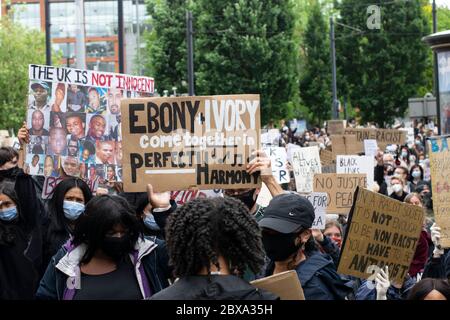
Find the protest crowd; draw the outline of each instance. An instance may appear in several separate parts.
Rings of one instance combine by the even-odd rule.
[[[118,147],[129,143],[120,132],[120,111],[112,89],[110,101],[98,105],[99,94],[108,95],[106,91],[86,90],[84,96],[76,86],[69,89],[72,103],[69,111],[59,102],[52,106],[37,98],[30,110],[29,121],[17,132],[21,148],[1,147],[0,155],[0,299],[77,300],[206,300],[275,300],[286,297],[257,284],[286,273],[298,280],[299,300],[450,300],[450,255],[443,227],[436,222],[433,203],[440,192],[449,192],[448,180],[432,189],[432,153],[445,148],[446,140],[434,140],[435,131],[417,122],[410,130],[388,129],[339,120],[328,121],[323,127],[298,130],[294,120],[261,130],[261,145],[245,167],[245,173],[261,180],[261,187],[235,188],[226,186],[212,196],[206,192],[192,193],[180,200],[183,193],[176,188],[160,192],[159,185],[168,181],[156,181],[146,184],[146,192],[125,192],[120,179],[125,179],[126,171],[119,171]],[[80,116],[80,109],[97,109],[88,120]],[[105,131],[105,120],[113,117],[115,126]],[[99,163],[102,167],[102,181],[94,181]],[[50,177],[54,178],[50,197],[46,197]],[[45,111],[55,117],[48,117],[47,129],[43,129]],[[30,150],[30,141],[46,150]],[[45,91],[45,84],[35,84],[30,87]],[[57,86],[62,98],[66,95],[65,86]],[[85,166],[89,159],[98,165]],[[56,116],[67,112],[64,118]]]

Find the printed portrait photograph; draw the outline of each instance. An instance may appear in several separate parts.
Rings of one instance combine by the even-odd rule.
[[[51,111],[56,112],[66,112],[67,110],[66,106],[67,94],[67,85],[64,83],[55,83],[53,84],[53,88],[52,99],[50,100],[51,110]]]
[[[86,107],[88,103],[87,92],[87,87],[79,85],[74,84],[70,84],[68,85],[67,94],[67,111],[70,112],[85,112]]]
[[[29,109],[28,112],[27,123],[27,127],[31,129],[30,130],[29,132],[30,136],[48,136],[49,134],[50,120],[50,113],[48,112],[44,112],[40,110],[33,110]]]
[[[39,110],[43,112],[47,112],[51,111],[50,102],[52,95],[52,83],[43,81],[31,81],[30,83],[28,99],[28,109],[35,110]]]

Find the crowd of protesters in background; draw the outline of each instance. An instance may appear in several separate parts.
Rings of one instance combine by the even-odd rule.
[[[441,231],[433,217],[433,192],[430,181],[430,163],[425,139],[435,134],[433,130],[415,122],[414,140],[404,145],[391,145],[377,153],[374,160],[374,191],[400,201],[422,207],[424,212],[423,229],[405,282],[400,287],[391,281],[388,269],[383,269],[377,276],[373,287],[365,285],[367,281],[337,273],[341,247],[348,225],[345,215],[329,215],[324,230],[313,230],[314,208],[306,199],[295,192],[295,182],[279,186],[272,175],[270,158],[260,151],[246,169],[251,174],[258,173],[274,198],[266,209],[256,204],[260,189],[226,189],[223,197],[211,199],[195,199],[179,207],[167,193],[155,193],[151,184],[146,193],[124,193],[119,185],[93,194],[87,184],[81,179],[67,176],[56,188],[51,200],[41,199],[42,180],[23,171],[20,151],[7,147],[0,148],[0,299],[47,299],[70,300],[119,299],[125,300],[146,299],[278,299],[273,293],[255,289],[248,281],[295,269],[307,300],[446,300],[450,299],[450,254],[440,246]],[[285,121],[279,127],[278,146],[286,146],[290,143],[305,147],[315,144],[321,149],[332,148],[332,140],[325,126],[307,129],[303,132],[293,131]],[[29,137],[28,128],[23,127],[18,136],[23,147]]]

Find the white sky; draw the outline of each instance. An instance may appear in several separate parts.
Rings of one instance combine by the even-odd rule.
[[[436,0],[436,4],[439,6],[445,6],[450,8],[450,0]],[[430,0],[430,3],[432,3],[432,0]]]

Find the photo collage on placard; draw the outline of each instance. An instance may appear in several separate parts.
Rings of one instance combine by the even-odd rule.
[[[88,180],[98,179],[99,183],[112,182],[118,182],[122,180],[122,145],[120,127],[121,118],[120,109],[121,98],[127,97],[131,93],[118,89],[83,86],[53,82],[35,81],[30,81],[28,104],[27,125],[30,130],[30,141],[26,149],[26,169],[30,174],[56,177],[61,175],[61,168],[68,176],[76,176]]]

